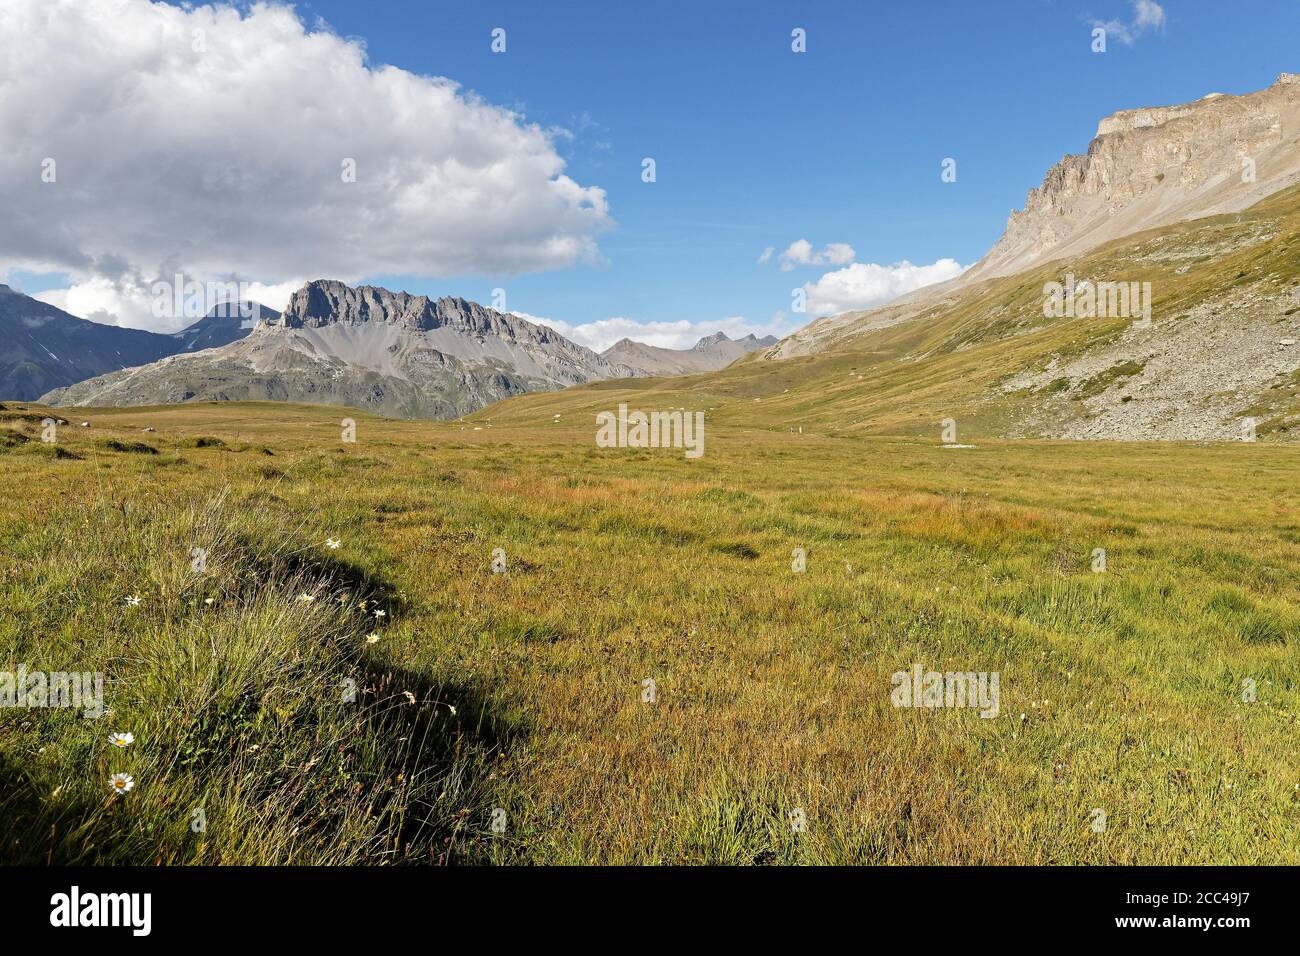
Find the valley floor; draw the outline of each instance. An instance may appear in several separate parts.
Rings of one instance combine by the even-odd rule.
[[[104,671],[108,716],[88,721],[67,710],[0,709],[0,860],[133,863],[1300,863],[1300,491],[1300,448],[1269,444],[1126,444],[972,440],[973,448],[940,448],[936,439],[832,437],[710,424],[702,459],[671,450],[597,449],[589,415],[512,426],[480,414],[470,422],[400,422],[307,405],[208,405],[69,411],[53,445],[40,442],[39,408],[0,411],[0,669]],[[999,709],[894,707],[891,676],[913,669],[997,673]],[[133,791],[112,795],[108,778],[129,772]],[[340,441],[343,416],[356,418],[356,443]],[[135,734],[124,750],[106,742],[117,731]]]

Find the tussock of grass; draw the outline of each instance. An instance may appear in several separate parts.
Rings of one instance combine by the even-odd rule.
[[[116,452],[151,455],[158,455],[159,451],[156,447],[137,441],[125,441],[113,438],[100,440],[97,444],[100,449]]]
[[[96,504],[62,512],[8,542],[15,557],[0,622],[2,660],[42,670],[102,670],[109,714],[94,721],[65,710],[0,710],[0,757],[7,785],[0,797],[0,858],[13,862],[110,863],[374,863],[446,860],[465,851],[450,844],[464,828],[489,745],[465,734],[464,719],[475,719],[468,695],[396,666],[364,638],[376,628],[375,601],[398,606],[379,584],[322,555],[316,556],[276,529],[284,520],[275,513],[219,500],[161,511],[137,504]],[[131,773],[137,788],[126,795],[111,795],[107,780],[115,772]],[[136,741],[123,751],[108,746],[109,731],[130,731]],[[194,570],[191,548],[206,550],[206,570]],[[207,829],[194,832],[195,812],[202,810]],[[459,702],[464,716],[452,717],[450,700]]]
[[[49,411],[19,410],[15,408],[0,410],[0,421],[20,422],[31,425],[38,425],[48,418],[53,419],[58,425],[67,425],[67,420]]]

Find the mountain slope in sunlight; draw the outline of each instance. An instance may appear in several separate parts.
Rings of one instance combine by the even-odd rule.
[[[555,394],[530,396],[497,404],[479,414],[498,423],[608,410],[622,400],[645,409],[665,407],[705,410],[711,420],[771,429],[940,436],[940,422],[955,419],[959,436],[1203,440],[1300,439],[1300,187],[1292,187],[1244,211],[1149,230],[1018,274],[985,279],[945,294],[891,326],[843,330],[831,350],[775,361],[752,355],[717,373],[676,378],[602,382]],[[1150,282],[1151,314],[1149,328],[1132,318],[1055,318],[1045,315],[1045,286],[1072,276],[1076,282]]]

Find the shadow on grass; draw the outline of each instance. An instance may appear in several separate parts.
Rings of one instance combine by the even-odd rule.
[[[470,863],[485,861],[491,838],[488,827],[491,808],[502,800],[493,796],[488,785],[496,760],[524,730],[520,724],[502,719],[485,687],[468,682],[438,682],[409,669],[384,667],[376,663],[362,667],[365,678],[360,700],[367,703],[366,732],[376,738],[405,741],[401,755],[395,762],[406,782],[425,787],[435,803],[420,798],[404,809],[392,806],[402,816],[390,835],[400,849],[395,862]]]
[[[356,668],[359,732],[339,748],[374,746],[376,741],[401,747],[384,765],[386,779],[370,781],[379,789],[374,811],[387,823],[388,859],[394,862],[425,863],[480,862],[485,856],[490,806],[488,787],[496,759],[526,728],[499,715],[489,687],[477,680],[443,679],[368,655],[349,655],[348,663]],[[320,552],[306,551],[278,557],[258,570],[258,574],[314,577],[398,616],[410,608],[391,581],[351,561]]]
[[[91,794],[86,775],[95,773],[74,737],[41,739],[57,753],[80,754],[55,764],[25,765],[23,744],[0,741],[0,864],[109,865],[268,862],[310,863],[343,860],[366,864],[440,864],[485,862],[488,858],[490,812],[503,798],[492,791],[496,761],[523,728],[498,716],[489,687],[473,680],[448,679],[396,664],[346,641],[320,658],[310,681],[320,692],[351,685],[355,696],[321,699],[278,716],[274,699],[252,694],[209,700],[189,721],[173,725],[167,739],[150,742],[163,769],[133,794],[78,802],[66,793]],[[402,605],[391,583],[357,565],[317,554],[271,554],[255,541],[245,541],[248,566],[239,586],[288,588],[303,575],[396,609]],[[197,793],[214,793],[206,781],[238,778],[250,786],[232,803],[207,807],[211,823],[203,835],[191,832],[186,815]]]
[[[61,847],[63,830],[78,826],[92,815],[97,808],[53,795],[52,790],[41,785],[13,755],[0,750],[0,829],[0,865],[33,865],[56,864],[67,862]]]

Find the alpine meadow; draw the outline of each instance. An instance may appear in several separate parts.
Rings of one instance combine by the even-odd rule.
[[[1250,927],[1281,902],[1265,867],[1300,865],[1300,84],[1295,5],[1265,0],[1230,21],[1210,2],[935,4],[656,3],[650,10],[594,3],[171,3],[146,0],[0,0],[0,664],[0,861],[42,894],[23,920],[166,936],[186,893],[255,914],[308,912],[327,889],[367,913],[399,884],[362,888],[350,874],[400,866],[415,907],[452,866],[513,879],[514,867],[893,866],[907,883],[870,882],[873,901],[904,919],[976,919],[1014,899],[1017,927]],[[340,882],[279,885],[277,868],[310,866]],[[117,918],[106,901],[120,890],[147,891]],[[1023,50],[1033,45],[1047,79],[1026,81]],[[474,881],[458,892],[519,899]]]

